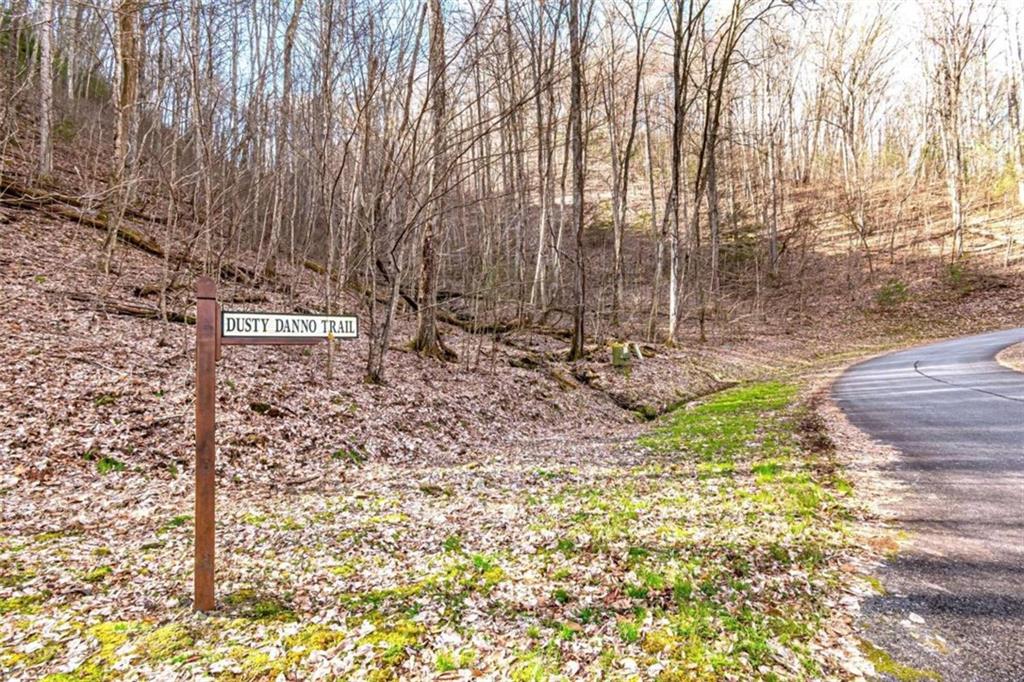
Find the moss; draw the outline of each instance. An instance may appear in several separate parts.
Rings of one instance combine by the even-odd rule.
[[[367,519],[367,524],[382,525],[394,525],[402,523],[408,520],[410,518],[402,513],[397,512],[372,516]]]
[[[887,592],[885,588],[880,579],[876,577],[868,575],[869,576],[863,576],[865,580],[878,595],[882,595],[884,596]]]
[[[94,450],[87,450],[82,454],[83,460],[95,462],[97,470],[100,474],[105,475],[114,471],[122,471],[126,468],[124,463],[117,459],[108,455],[100,455]]]
[[[935,671],[920,669],[905,665],[893,659],[888,653],[865,640],[860,640],[860,647],[865,656],[873,665],[878,673],[890,676],[900,682],[917,682],[929,680],[942,680],[941,676]]]
[[[117,402],[118,396],[115,394],[101,394],[94,399],[94,405],[97,407],[101,407],[111,405]]]
[[[559,668],[556,661],[545,650],[535,650],[520,655],[517,661],[510,670],[509,679],[515,682],[545,682],[549,680],[558,679]]]
[[[39,648],[27,653],[14,651],[0,655],[0,667],[9,669],[18,668],[31,668],[42,665],[56,658],[63,648],[59,642],[47,642]],[[36,642],[39,638],[33,638],[32,643]]]
[[[458,552],[462,550],[461,538],[457,535],[450,535],[445,538],[442,544],[443,549],[447,552]]]
[[[340,644],[344,639],[344,632],[321,625],[312,625],[285,639],[290,656],[292,652],[306,652],[328,650]]]
[[[404,619],[374,631],[361,639],[359,644],[369,644],[380,651],[379,657],[382,663],[391,666],[395,666],[407,659],[410,649],[419,648],[421,638],[425,632],[423,626],[410,620]]]
[[[637,642],[640,637],[640,630],[638,625],[634,622],[630,620],[622,620],[617,623],[617,628],[620,638],[625,642],[631,644]]]
[[[640,444],[656,452],[672,452],[685,450],[705,461],[727,461],[750,448],[751,443],[760,442],[761,455],[770,455],[784,448],[788,444],[769,439],[759,438],[766,418],[784,409],[796,394],[796,387],[788,384],[766,382],[727,390],[692,408],[683,407],[669,414],[655,430],[639,439]]]
[[[90,583],[97,583],[101,582],[114,571],[110,566],[105,566],[100,566],[88,572],[83,575],[83,580]]]
[[[337,566],[334,566],[328,569],[331,573],[343,578],[347,578],[355,575],[358,569],[359,562],[355,560],[350,560]]]
[[[17,587],[27,582],[36,576],[36,570],[29,568],[22,568],[22,564],[13,562],[3,561],[0,565],[0,586],[10,588]]]
[[[36,594],[4,598],[0,598],[0,614],[4,615],[9,614],[33,614],[39,612],[39,605],[47,599],[49,594],[44,592]]]
[[[642,648],[646,653],[651,654],[671,653],[676,646],[678,639],[672,632],[665,630],[654,630],[646,634],[643,639]]]
[[[191,522],[193,518],[193,516],[189,514],[181,514],[173,517],[165,524],[161,527],[160,531],[167,531],[185,526]]]
[[[437,672],[441,673],[453,671],[470,667],[476,659],[477,655],[476,651],[470,648],[465,648],[458,651],[454,651],[443,649],[436,654],[434,667]]]
[[[253,620],[270,621],[291,621],[296,618],[295,613],[285,601],[273,595],[258,592],[252,589],[241,589],[229,594],[224,597],[224,603],[239,615]]]
[[[264,680],[273,679],[284,671],[285,664],[284,660],[279,659],[275,661],[271,660],[269,654],[261,650],[250,647],[238,645],[231,648],[228,653],[227,658],[237,663],[241,671],[233,675],[223,676],[227,679],[244,680]]]
[[[358,450],[354,448],[343,448],[334,451],[331,455],[332,459],[355,465],[360,465],[366,461],[366,456],[364,455]]]
[[[187,627],[181,624],[173,623],[156,628],[141,638],[136,647],[137,653],[153,661],[164,661],[191,647],[194,642],[191,633]]]
[[[42,678],[46,682],[103,682],[118,676],[112,668],[119,661],[118,653],[129,641],[131,637],[146,629],[145,624],[129,621],[115,621],[97,624],[87,629],[86,633],[98,642],[99,648],[75,670],[69,673],[52,674]]]
[[[80,534],[80,531],[74,530],[58,530],[56,531],[50,531],[37,534],[34,538],[34,542],[39,543],[45,543],[62,538]]]

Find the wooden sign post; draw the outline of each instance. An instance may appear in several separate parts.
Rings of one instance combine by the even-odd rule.
[[[215,446],[216,366],[223,345],[311,345],[339,338],[357,338],[359,321],[353,316],[331,316],[230,311],[222,311],[217,302],[215,281],[204,276],[196,281],[197,312],[196,317],[196,424],[194,610],[205,612],[215,608],[214,566],[215,544]]]

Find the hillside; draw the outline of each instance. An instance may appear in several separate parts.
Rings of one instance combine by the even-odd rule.
[[[587,362],[565,363],[563,337],[526,330],[476,336],[453,326],[444,333],[461,360],[444,364],[394,346],[387,385],[364,383],[365,338],[339,348],[332,381],[326,379],[323,348],[226,348],[218,369],[219,590],[230,613],[256,625],[278,616],[333,623],[329,604],[340,594],[378,594],[374,599],[397,599],[408,579],[444,557],[427,548],[459,543],[484,574],[501,565],[488,581],[535,570],[515,549],[534,515],[528,501],[594,486],[610,490],[651,467],[635,440],[651,429],[644,420],[696,396],[758,378],[807,378],[858,356],[907,342],[1012,323],[1022,315],[1020,278],[1012,271],[926,265],[898,270],[908,286],[879,285],[858,304],[823,265],[819,280],[770,292],[764,318],[713,324],[707,344],[689,338],[677,348],[642,344],[644,357],[626,373],[611,368],[607,348],[596,347]],[[255,654],[265,637],[247,626],[216,635],[187,618],[193,447],[193,330],[187,323],[159,321],[154,295],[145,288],[160,279],[165,261],[138,248],[126,248],[114,274],[98,276],[94,262],[103,233],[32,209],[4,210],[2,263],[3,317],[0,443],[5,463],[2,485],[5,611],[24,614],[4,626],[7,655],[2,665],[10,671],[55,670],[92,650],[131,641],[141,646],[200,651],[198,637],[221,642],[201,660],[224,661],[174,668],[224,673],[283,669]],[[496,644],[509,630],[479,603],[478,634],[470,638],[442,629],[436,644],[390,662],[410,674],[420,666],[474,666],[480,669],[547,669],[553,659],[503,658],[508,650]],[[315,308],[315,288],[288,293],[221,282],[223,300],[243,309],[279,310]],[[342,558],[306,554],[301,547],[383,523],[380,538]],[[807,659],[845,676],[838,662],[856,660],[839,615],[827,631],[838,638]],[[545,604],[549,589],[571,601],[584,607],[594,599],[559,588],[557,579],[514,577],[525,590],[522,603]],[[285,626],[276,637],[316,637],[315,650],[353,646],[340,630],[296,630]],[[295,663],[315,675],[367,664],[334,655]],[[385,617],[384,636],[420,641],[420,628]],[[168,301],[168,309],[189,318],[191,286],[184,279]],[[559,665],[590,666],[588,650],[572,646]],[[569,547],[581,541],[530,533],[525,542]],[[680,470],[670,469],[662,494],[691,479]],[[571,621],[588,643],[601,621]],[[399,316],[396,343],[411,334],[411,319]],[[851,550],[834,547],[827,568]],[[151,671],[170,669],[144,653]],[[126,622],[124,631],[100,628],[110,622]],[[88,665],[112,665],[104,653]],[[401,551],[392,543],[396,530],[404,539]],[[719,533],[716,511],[707,532]],[[255,542],[263,558],[243,549]],[[162,623],[156,631],[133,622]]]

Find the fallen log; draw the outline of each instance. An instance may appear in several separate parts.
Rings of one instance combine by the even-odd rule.
[[[85,293],[68,291],[63,293],[68,299],[89,304],[90,308],[98,311],[148,319],[163,319],[163,315],[158,307],[136,302],[119,300],[112,297],[103,297]],[[195,324],[195,317],[191,314],[167,310],[167,320],[172,322],[188,324]]]
[[[104,231],[109,230],[108,217],[101,213],[91,214],[81,207],[81,202],[69,203],[63,195],[53,194],[40,194],[14,184],[9,184],[5,178],[0,189],[0,202],[8,206],[24,209],[29,208],[44,211],[53,215]],[[165,255],[163,248],[152,238],[136,230],[123,226],[118,229],[118,239],[147,253],[160,257]]]

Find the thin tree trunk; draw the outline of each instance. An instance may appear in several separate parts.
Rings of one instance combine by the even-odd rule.
[[[430,196],[435,208],[424,226],[421,244],[421,263],[417,297],[417,332],[412,347],[422,354],[443,359],[450,354],[443,346],[438,333],[436,317],[437,295],[437,266],[435,250],[435,232],[441,232],[445,215],[447,167],[447,146],[446,129],[447,106],[444,22],[440,0],[429,0],[430,16],[429,58],[430,86],[429,90],[432,103],[433,147],[430,176]]]
[[[39,145],[38,172],[42,177],[52,173],[53,155],[51,138],[52,120],[53,82],[52,68],[53,64],[52,43],[53,21],[53,0],[41,0],[39,33],[40,51],[39,86],[40,90],[39,105]]]
[[[571,348],[569,354],[569,361],[581,359],[585,356],[585,311],[586,277],[583,245],[584,227],[583,219],[584,215],[583,125],[582,118],[582,44],[580,24],[580,0],[570,0],[569,20],[571,73],[570,98],[570,118],[572,129],[573,203],[573,226],[576,237],[573,330]]]

